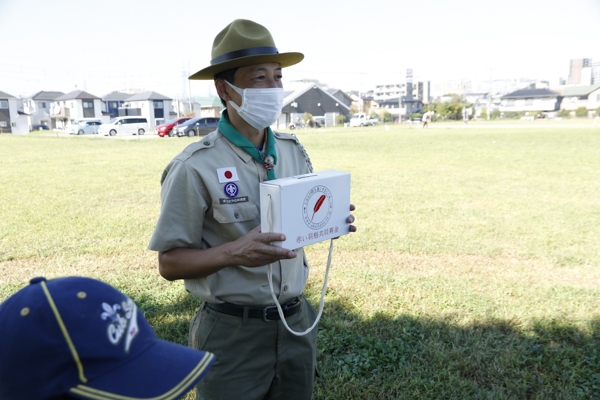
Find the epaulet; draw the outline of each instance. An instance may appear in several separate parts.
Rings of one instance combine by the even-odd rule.
[[[273,134],[276,138],[280,139],[293,140],[302,152],[305,158],[308,167],[309,173],[313,173],[313,169],[311,161],[305,149],[296,136],[297,135],[278,132],[273,132]]]
[[[195,152],[213,147],[215,143],[215,141],[218,137],[218,131],[214,131],[200,139],[200,140],[189,145],[175,158],[177,158],[183,161],[192,156]]]

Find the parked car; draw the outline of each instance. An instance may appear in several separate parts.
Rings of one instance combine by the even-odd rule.
[[[107,123],[100,125],[98,132],[100,134],[113,136],[117,134],[123,134],[144,135],[149,128],[147,117],[131,116],[115,117]]]
[[[32,125],[32,131],[43,130],[50,130],[50,129],[47,125],[43,124],[36,124]]]
[[[197,135],[202,136],[214,131],[217,127],[220,118],[210,117],[199,117],[197,118],[193,118],[177,126],[173,130],[173,135],[178,137],[187,136],[192,137]]]
[[[156,129],[156,133],[160,136],[162,137],[167,136],[173,136],[173,132],[172,132],[174,127],[182,123],[191,119],[191,117],[179,117],[170,120],[164,123],[157,126]]]
[[[84,119],[82,120],[77,120],[73,121],[69,127],[69,133],[72,134],[82,135],[83,134],[97,134],[100,126],[102,125],[102,121],[99,119]]]

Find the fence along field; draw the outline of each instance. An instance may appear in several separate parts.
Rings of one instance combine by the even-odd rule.
[[[324,315],[319,326],[319,374],[314,399],[340,399],[541,398],[563,399],[600,397],[600,156],[600,127],[513,128],[508,127],[436,129],[409,129],[405,126],[307,129],[295,131],[310,154],[315,170],[334,168],[352,173],[352,201],[356,206],[358,232],[338,239],[335,246]],[[76,137],[0,135],[0,300],[7,297],[35,276],[85,275],[102,279],[129,294],[138,303],[161,338],[187,344],[187,324],[199,301],[186,293],[181,282],[167,282],[158,275],[155,253],[145,250],[160,208],[160,176],[165,164],[193,138],[130,141]],[[317,303],[327,257],[326,243],[307,248],[312,268],[306,296]]]

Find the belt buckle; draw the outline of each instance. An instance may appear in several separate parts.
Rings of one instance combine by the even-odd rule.
[[[269,319],[267,318],[267,314],[268,310],[273,309],[277,310],[277,307],[275,306],[266,306],[268,307],[263,308],[263,319],[265,322],[269,322],[274,321],[273,319]]]

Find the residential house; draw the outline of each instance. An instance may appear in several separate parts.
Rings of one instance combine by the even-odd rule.
[[[472,104],[472,108],[474,109],[474,117],[481,117],[484,108],[486,112],[486,116],[489,120],[489,117],[494,110],[499,110],[501,102],[500,96],[495,96],[488,92],[484,92],[482,93],[466,93],[462,96],[466,102]]]
[[[144,92],[138,93],[127,98],[123,104],[119,109],[119,116],[125,116],[129,115],[136,116],[143,116],[147,117],[151,129],[154,129],[158,125],[162,124],[176,115],[172,110],[172,99],[158,93],[151,91]]]
[[[63,92],[53,91],[40,91],[33,95],[31,98],[23,100],[25,112],[31,115],[31,123],[34,125],[41,124],[46,125],[51,129],[56,128],[56,120],[53,120],[50,116],[50,108],[53,101],[64,94]]]
[[[195,103],[199,105],[200,109],[200,114],[198,115],[197,113],[194,115],[201,117],[215,117],[220,118],[221,113],[224,108],[222,104],[219,96],[209,96],[207,97],[199,97],[195,98]]]
[[[591,115],[600,105],[600,84],[591,85],[575,86],[565,87],[562,91],[562,101],[559,109],[574,111],[581,107],[585,107]]]
[[[112,119],[119,116],[119,108],[123,106],[127,98],[131,97],[131,94],[117,91],[112,92],[107,94],[102,97],[103,107],[103,113],[109,116],[110,119]]]
[[[346,105],[350,107],[353,103],[353,99],[350,95],[339,89],[329,88],[327,90],[330,95],[336,98],[341,102]]]
[[[7,93],[0,91],[0,133],[23,134],[27,134],[30,130],[30,118],[28,114],[24,112],[22,100],[15,97]]]
[[[536,89],[527,88],[514,91],[501,97],[500,112],[520,112],[524,111],[541,112],[539,111],[550,112],[559,110],[560,108],[562,98],[560,93],[546,88]]]
[[[95,118],[102,119],[102,99],[96,96],[81,90],[76,90],[58,97],[54,101],[50,107],[50,118],[54,119],[53,127],[60,126],[67,126],[73,121],[85,118]]]
[[[377,101],[378,108],[377,113],[381,118],[383,113],[389,113],[395,121],[400,121],[410,119],[410,116],[415,113],[421,113],[423,110],[423,103],[421,99],[416,99],[409,95],[398,98]]]
[[[220,118],[221,112],[224,108],[219,97],[217,96],[208,96],[204,97],[196,97],[193,99],[177,99],[173,101],[173,109],[176,116],[188,116],[214,118]]]
[[[289,90],[284,93],[284,98],[282,112],[278,120],[275,124],[276,128],[285,128],[292,122],[296,122],[302,120],[305,113],[310,113],[314,117],[321,116],[325,117],[325,122],[326,126],[335,126],[337,115],[343,115],[348,117],[350,113],[350,104],[347,104],[338,98],[332,95],[329,91],[324,89],[318,83],[298,83],[295,89]]]

